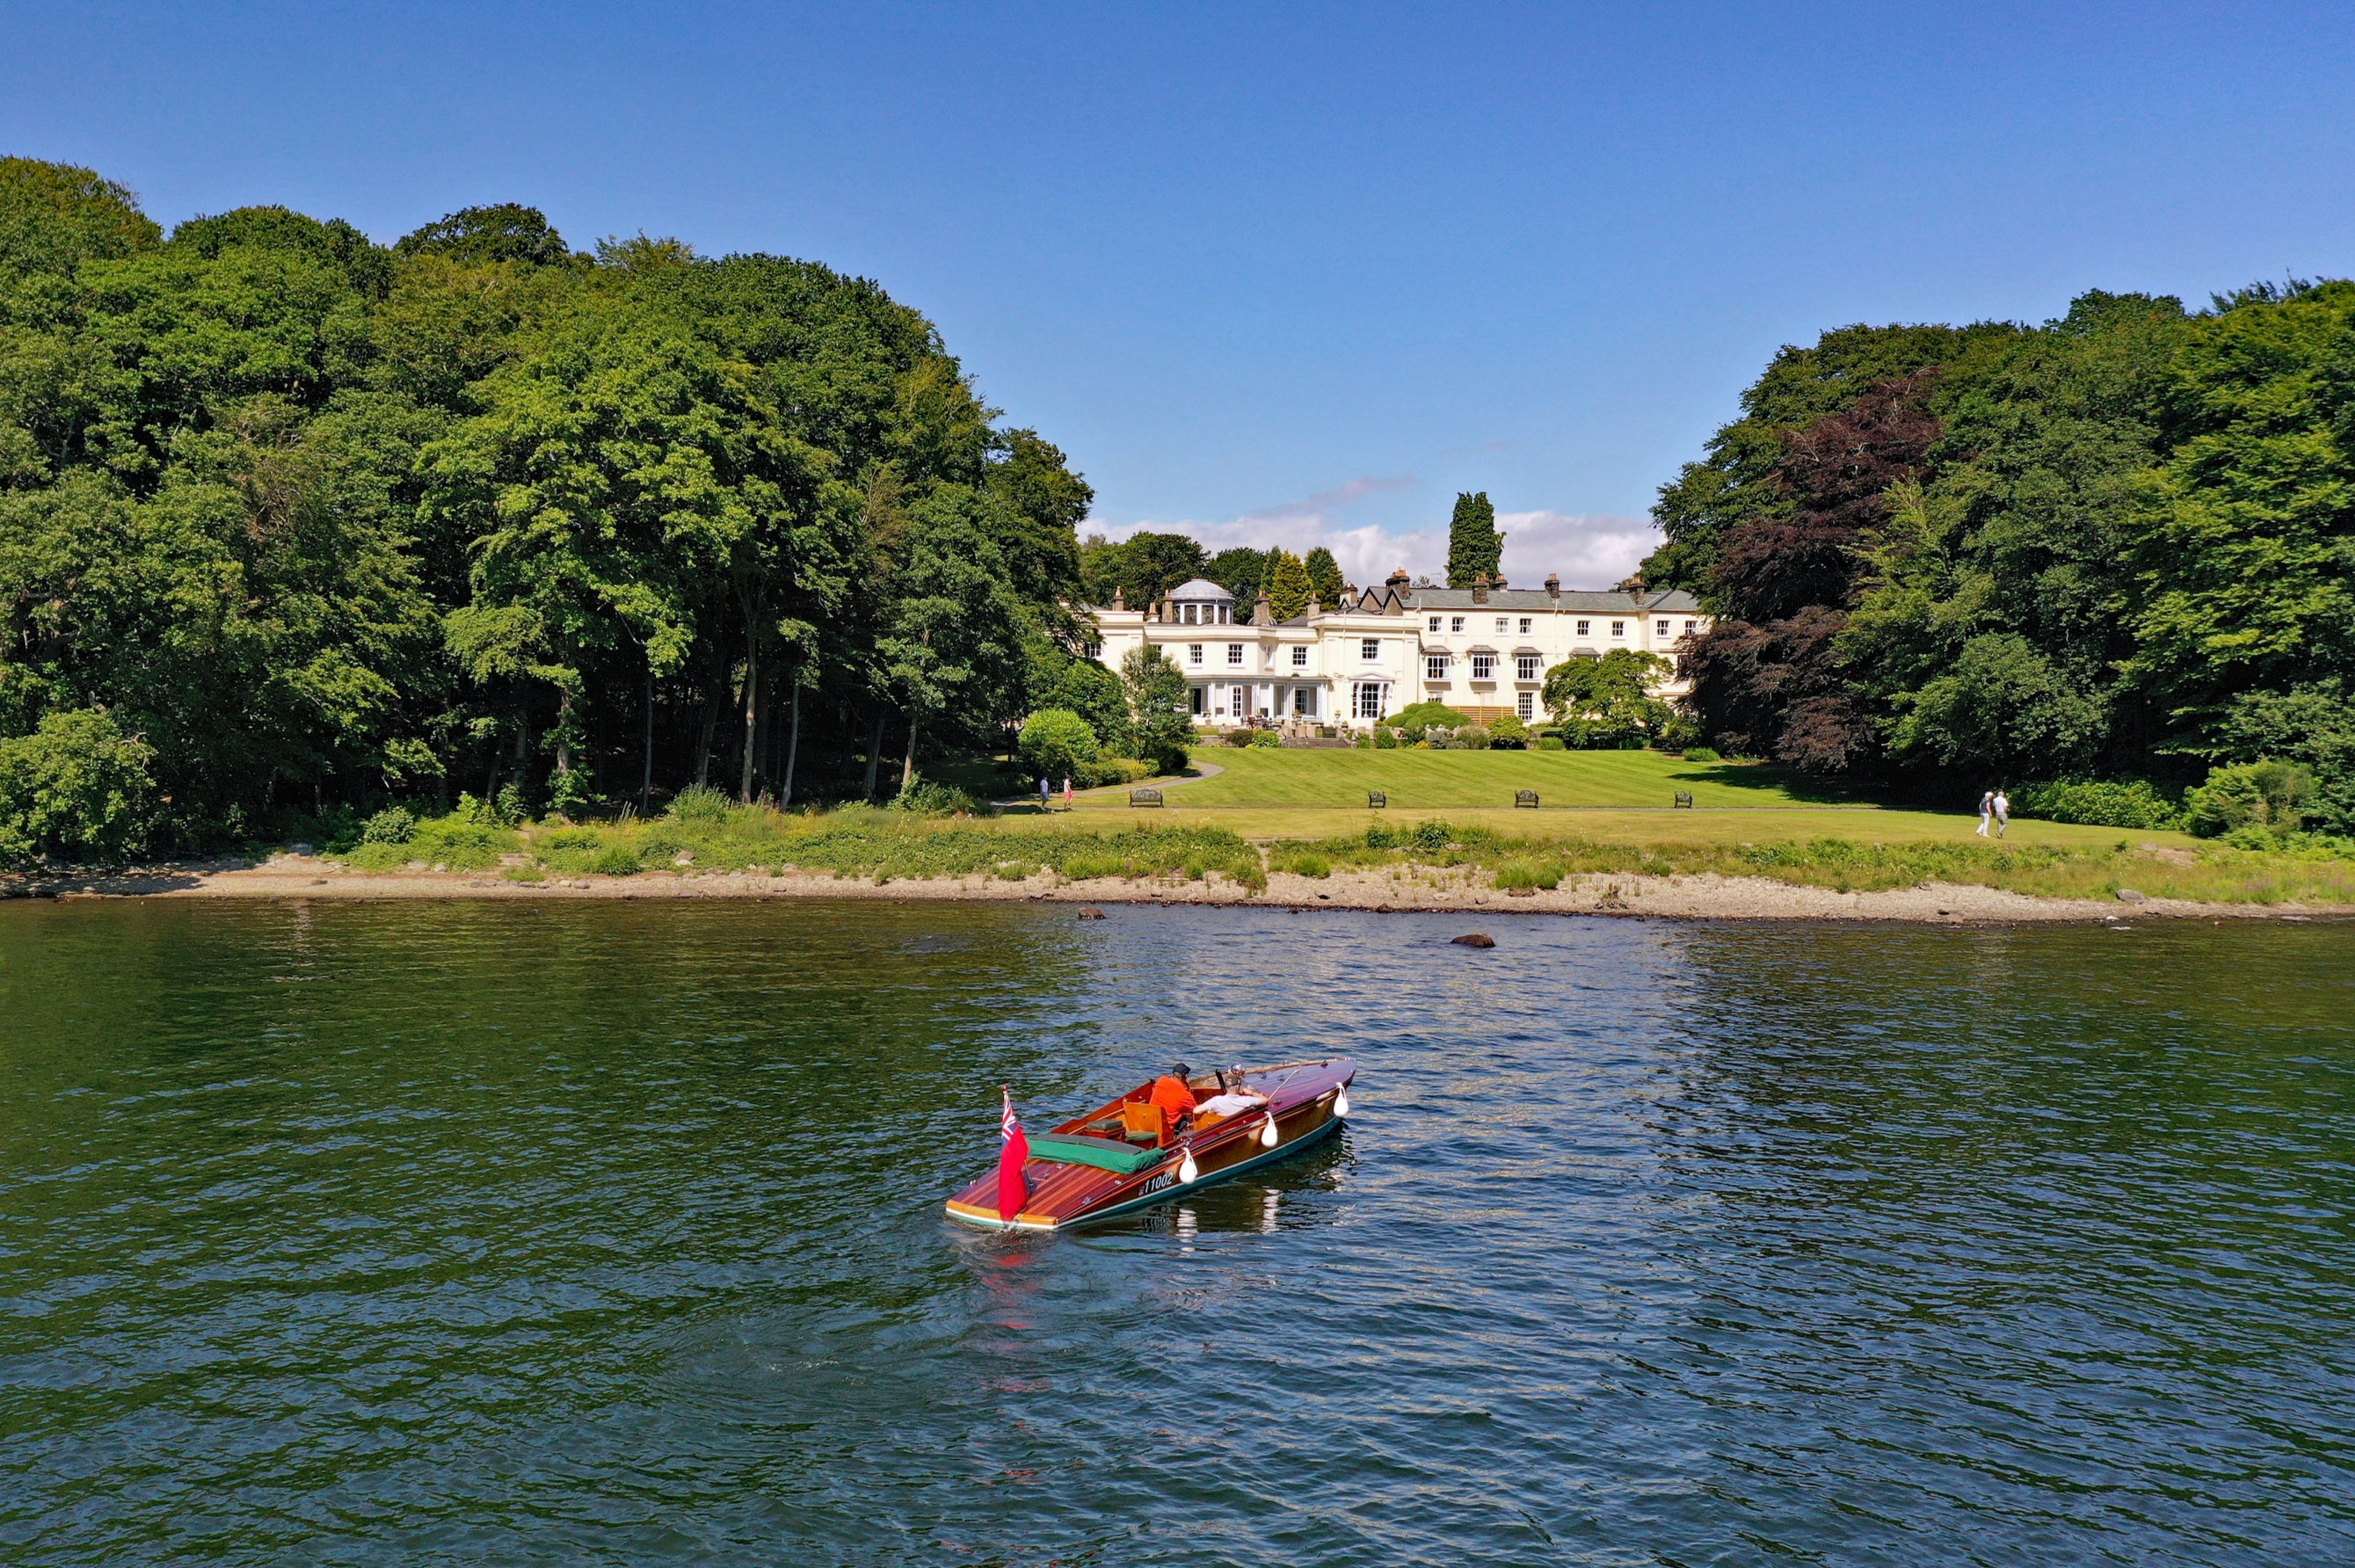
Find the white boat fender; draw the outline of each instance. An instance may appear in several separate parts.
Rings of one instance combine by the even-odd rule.
[[[1332,1115],[1337,1118],[1346,1118],[1349,1114],[1349,1104],[1346,1086],[1337,1093],[1332,1105]]]
[[[1188,1149],[1178,1171],[1177,1179],[1179,1185],[1190,1185],[1199,1179],[1199,1171],[1192,1151]]]
[[[1277,1146],[1280,1135],[1277,1128],[1275,1114],[1271,1106],[1258,1140],[1263,1147],[1271,1149]]]

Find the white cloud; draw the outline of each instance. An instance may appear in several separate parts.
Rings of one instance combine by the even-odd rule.
[[[1371,524],[1350,527],[1337,513],[1365,496],[1412,487],[1417,481],[1404,477],[1356,479],[1298,502],[1261,508],[1223,522],[1151,520],[1116,525],[1091,521],[1084,529],[1117,540],[1139,531],[1186,533],[1199,541],[1209,553],[1240,546],[1262,549],[1279,545],[1302,555],[1320,545],[1331,549],[1348,581],[1360,586],[1378,583],[1397,569],[1443,581],[1448,543],[1445,526],[1401,530]],[[1501,567],[1514,587],[1538,587],[1549,573],[1560,573],[1565,588],[1607,588],[1626,578],[1660,541],[1659,530],[1648,518],[1540,511],[1498,514],[1497,526],[1506,535]]]
[[[1586,514],[1574,515],[1541,510],[1497,515],[1497,527],[1506,536],[1500,565],[1509,582],[1516,587],[1538,587],[1550,571],[1560,573],[1564,588],[1607,589],[1631,575],[1645,557],[1662,543],[1662,532],[1649,518]]]

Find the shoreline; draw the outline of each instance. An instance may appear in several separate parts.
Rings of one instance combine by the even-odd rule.
[[[1507,892],[1459,871],[1420,868],[1397,872],[1337,870],[1324,879],[1271,872],[1263,893],[1216,874],[1199,882],[1169,878],[1066,880],[1048,871],[1016,882],[991,878],[879,880],[822,874],[647,871],[632,877],[573,876],[519,882],[495,870],[358,872],[317,857],[282,854],[265,862],[195,862],[113,873],[11,878],[4,887],[6,897],[82,899],[442,900],[760,901],[806,899],[1114,904],[1188,904],[1402,912],[1495,911],[1500,912],[1703,920],[1835,920],[1955,925],[2072,923],[2122,923],[2143,918],[2315,921],[2355,917],[2355,912],[2327,906],[2208,902],[2152,897],[2137,902],[2041,897],[1971,884],[1941,884],[1849,892],[1755,877],[1596,873],[1564,880],[1560,889]]]

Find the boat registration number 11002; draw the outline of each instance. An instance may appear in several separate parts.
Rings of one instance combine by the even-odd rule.
[[[1165,1170],[1149,1179],[1138,1190],[1138,1196],[1149,1196],[1166,1189],[1174,1184],[1176,1178],[1175,1170]]]

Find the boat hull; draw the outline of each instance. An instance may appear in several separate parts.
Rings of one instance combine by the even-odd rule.
[[[1327,1139],[1345,1122],[1346,1089],[1354,1077],[1354,1063],[1346,1059],[1249,1071],[1244,1082],[1267,1095],[1279,1136],[1273,1149],[1261,1143],[1270,1114],[1254,1111],[1184,1136],[1160,1151],[1160,1161],[1131,1173],[1121,1173],[1034,1158],[1023,1168],[1028,1199],[1010,1219],[998,1212],[995,1173],[982,1177],[945,1202],[948,1218],[979,1229],[1054,1231],[1127,1214],[1176,1200],[1200,1188],[1284,1160]],[[1058,1134],[1076,1132],[1103,1111],[1065,1125]],[[1198,1171],[1191,1182],[1179,1179],[1189,1152]]]

